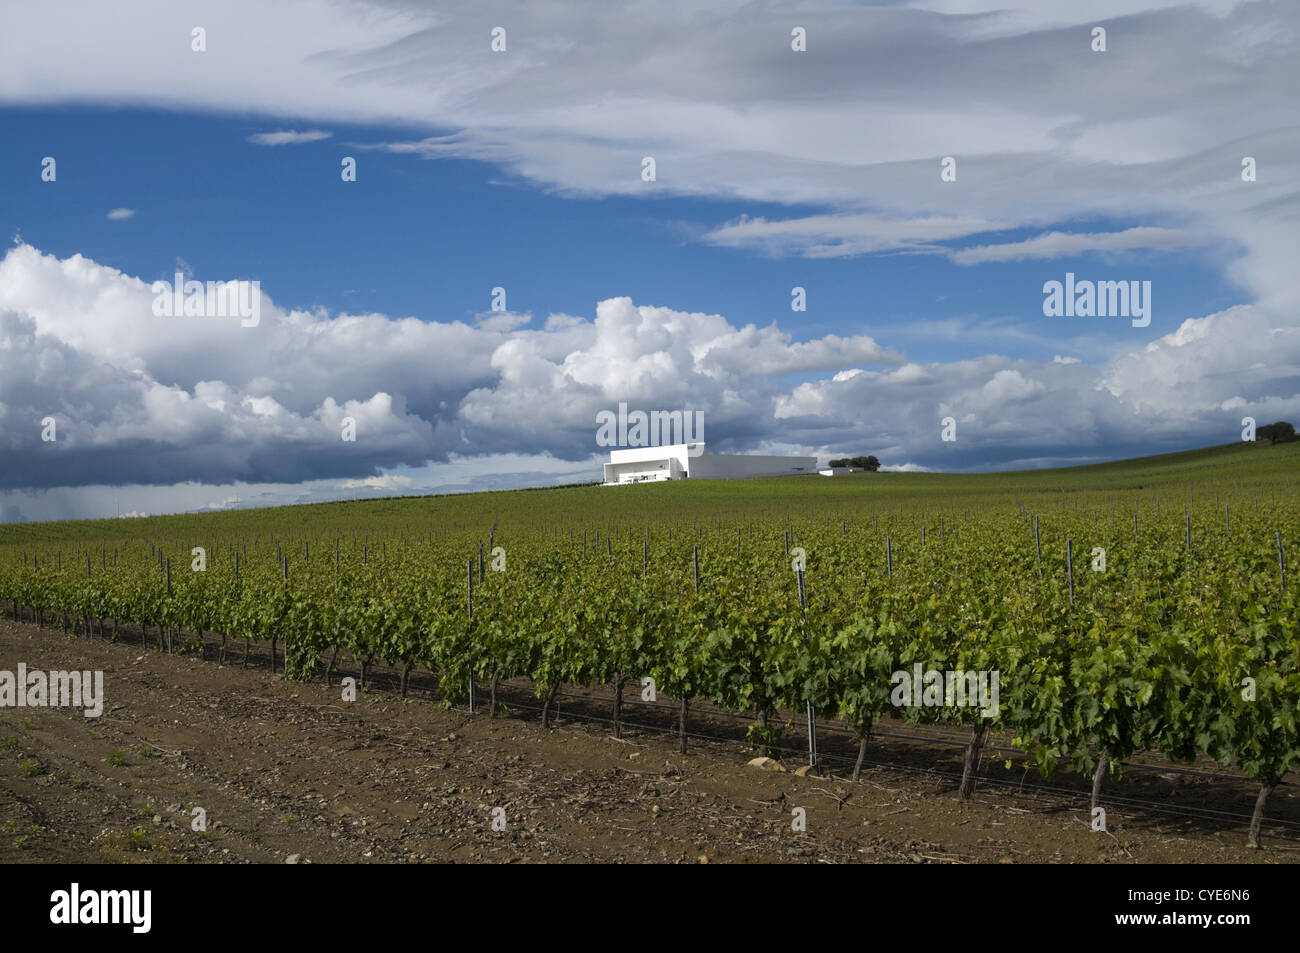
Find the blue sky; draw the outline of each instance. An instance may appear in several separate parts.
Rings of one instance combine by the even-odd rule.
[[[488,309],[492,287],[504,286],[509,308],[542,317],[550,313],[588,314],[598,300],[626,294],[639,303],[727,315],[734,323],[779,324],[796,337],[864,333],[904,342],[914,361],[952,360],[969,354],[972,339],[909,331],[914,322],[954,319],[1012,325],[1044,336],[1042,344],[991,333],[989,346],[1011,356],[1050,359],[1078,329],[1043,316],[1041,284],[1069,272],[1149,279],[1161,293],[1149,336],[1169,333],[1186,316],[1217,311],[1248,300],[1195,248],[998,263],[975,267],[956,265],[943,255],[897,252],[829,259],[793,258],[706,244],[698,236],[739,216],[788,218],[825,212],[827,207],[680,197],[648,183],[640,196],[560,196],[488,162],[398,155],[355,146],[412,136],[409,128],[334,126],[329,140],[270,148],[247,140],[277,126],[262,119],[123,109],[65,108],[0,110],[7,137],[28,147],[0,155],[0,176],[14,184],[0,213],[0,229],[60,258],[78,253],[143,279],[171,278],[179,258],[200,278],[238,275],[257,279],[283,307],[467,320]],[[1058,223],[1063,232],[1117,232],[1149,221],[1078,216]],[[949,248],[1025,240],[1042,229],[1011,229],[942,243]],[[1124,323],[1101,324],[1097,351],[1133,342]],[[58,157],[58,189],[31,174],[45,154]],[[345,154],[359,158],[358,182],[342,183],[338,165]],[[808,290],[808,311],[791,312],[791,287]],[[120,206],[136,212],[128,221],[108,221],[105,213]]]
[[[1073,4],[958,0],[782,6],[728,2],[648,13],[635,5],[445,3],[304,0],[291,12],[240,0],[225,4],[138,2],[124,17],[72,0],[57,15],[20,7],[0,45],[0,228],[12,242],[0,262],[0,521],[107,515],[594,480],[606,450],[594,445],[594,413],[618,406],[702,409],[712,450],[833,456],[873,452],[890,468],[971,470],[1070,464],[1231,441],[1246,414],[1266,422],[1300,415],[1300,339],[1296,331],[1296,52],[1285,6],[1268,2],[1103,0],[1081,15]],[[258,280],[264,315],[258,328],[157,318],[147,286],[180,270],[196,280]],[[1153,319],[1044,317],[1042,285],[1069,272],[1081,279],[1151,282]],[[493,54],[486,37],[494,24],[508,23],[509,49]],[[807,51],[790,50],[791,23],[807,27]],[[959,421],[957,443],[938,440],[940,419]],[[339,442],[342,418],[359,421],[357,442]],[[357,182],[340,181],[341,157],[357,158]],[[641,156],[656,156],[657,182],[641,181]],[[506,288],[508,313],[489,311],[493,287]],[[942,156],[957,158],[957,181],[940,181]],[[806,288],[807,312],[790,310],[792,287]],[[57,158],[57,181],[41,181],[42,157]],[[1090,48],[1096,23],[1108,30],[1108,50]],[[57,420],[58,440],[39,439],[45,418]],[[201,22],[207,49],[194,51],[190,31]],[[1243,156],[1258,162],[1258,178],[1242,179]]]

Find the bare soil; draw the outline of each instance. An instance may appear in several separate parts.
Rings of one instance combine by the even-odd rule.
[[[74,709],[0,708],[0,862],[208,863],[529,862],[1268,863],[1300,861],[1300,801],[1292,784],[1279,787],[1270,801],[1262,851],[1244,847],[1254,785],[1187,774],[1172,766],[1130,770],[1107,787],[1107,833],[1090,830],[1086,780],[1065,775],[1044,783],[1000,749],[989,752],[973,800],[963,803],[955,796],[962,736],[883,725],[860,783],[850,781],[853,740],[827,729],[820,746],[830,765],[820,776],[798,777],[793,751],[784,773],[749,767],[743,721],[692,708],[692,736],[687,755],[678,754],[674,706],[649,707],[628,687],[623,738],[615,740],[608,722],[608,692],[576,692],[564,698],[556,729],[544,730],[530,685],[504,686],[506,711],[490,719],[483,690],[479,715],[441,708],[432,698],[431,676],[413,677],[408,699],[398,697],[396,673],[379,670],[353,703],[342,700],[338,677],[358,674],[344,659],[332,684],[286,681],[271,669],[268,646],[256,646],[245,668],[237,642],[220,665],[211,641],[200,654],[161,654],[135,629],[116,642],[1,620],[0,669],[103,669],[106,699],[103,716],[91,719]],[[207,831],[191,829],[195,807],[206,811]],[[806,831],[793,830],[796,808],[804,808]],[[504,810],[504,831],[492,828],[497,808]],[[792,748],[802,741],[797,727],[786,734]]]

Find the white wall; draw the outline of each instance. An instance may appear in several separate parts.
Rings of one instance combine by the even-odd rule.
[[[679,479],[685,477],[697,479],[729,479],[818,473],[816,459],[812,457],[802,457],[707,454],[703,443],[611,450],[610,461],[604,465],[605,484],[629,483],[633,476],[658,479]]]
[[[614,462],[604,464],[604,480],[606,484],[611,484],[652,480],[680,479],[684,476],[684,472],[676,457],[662,457],[654,460]]]
[[[610,464],[644,463],[646,462],[657,463],[666,459],[675,459],[682,469],[686,469],[692,453],[698,456],[704,451],[704,443],[696,443],[619,449],[610,451]]]
[[[633,476],[658,479],[682,479],[685,474],[691,450],[703,451],[703,444],[679,444],[673,445],[619,449],[611,451],[610,461],[604,465],[604,480],[606,484],[628,483]]]

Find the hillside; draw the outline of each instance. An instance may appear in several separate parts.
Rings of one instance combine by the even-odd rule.
[[[542,518],[576,525],[653,519],[693,519],[703,513],[730,518],[810,507],[910,506],[959,495],[968,501],[1012,497],[1026,504],[1037,494],[1161,491],[1194,494],[1198,484],[1252,487],[1258,492],[1294,490],[1300,482],[1300,441],[1278,445],[1237,443],[1084,466],[972,474],[880,472],[838,477],[785,477],[736,481],[690,481],[611,488],[587,485],[336,502],[155,517],[0,525],[0,544],[164,536],[175,532],[238,533],[250,526],[254,532],[320,533],[330,526],[353,528],[357,520],[388,529],[431,523],[448,530],[517,519],[526,525]]]

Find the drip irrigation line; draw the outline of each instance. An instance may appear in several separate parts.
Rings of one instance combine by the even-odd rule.
[[[1173,773],[1194,777],[1218,780],[1248,785],[1258,785],[1256,780],[1243,775],[1235,775],[1184,767],[1172,764],[1153,764],[1145,762],[1121,761],[1120,765],[1125,769],[1134,769],[1159,773]],[[969,741],[926,733],[912,734],[896,731],[878,730],[873,726],[871,738],[889,738],[964,748],[968,746]],[[717,716],[739,721],[753,721],[753,715],[702,705],[691,709],[701,716]],[[981,750],[1005,753],[1028,758],[1028,753],[1019,748],[986,743],[981,746]],[[678,712],[678,705],[638,700],[624,703],[645,708],[653,708],[673,713]],[[566,697],[588,703],[612,702],[612,697],[607,700],[599,697],[572,692],[560,691],[557,697]],[[826,723],[818,723],[818,733],[831,732],[847,736],[856,741],[856,733],[850,729]],[[794,719],[789,722],[780,719],[780,724],[789,724],[793,731],[806,731],[806,721]],[[1280,780],[1273,787],[1294,786],[1296,782]],[[805,748],[790,748],[792,752],[807,753]]]

